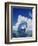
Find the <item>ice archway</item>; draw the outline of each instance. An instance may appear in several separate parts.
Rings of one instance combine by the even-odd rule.
[[[31,19],[27,17],[21,16],[23,15],[19,15],[16,23],[13,27],[12,25],[12,29],[13,33],[12,31],[13,37],[21,37],[32,36],[32,19]]]

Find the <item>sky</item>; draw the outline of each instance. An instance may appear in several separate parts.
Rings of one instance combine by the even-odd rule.
[[[28,7],[30,8],[26,7],[19,7],[13,6],[15,7],[11,7],[11,20],[13,25],[15,25],[17,21],[19,15],[30,18],[31,20],[32,18],[32,8]]]

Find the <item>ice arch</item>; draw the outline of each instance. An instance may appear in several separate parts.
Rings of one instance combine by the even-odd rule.
[[[13,27],[13,33],[11,33],[15,36],[13,37],[24,36],[32,36],[32,20],[30,18],[19,15],[16,23]]]

